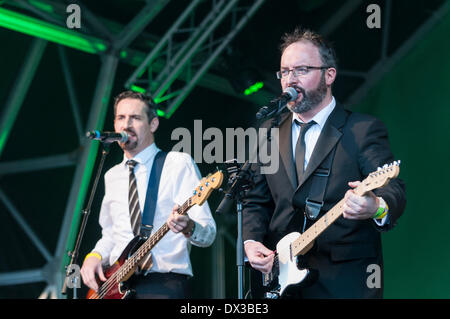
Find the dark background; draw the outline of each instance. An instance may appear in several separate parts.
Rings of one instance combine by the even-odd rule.
[[[338,58],[339,72],[332,94],[350,109],[379,116],[388,125],[393,153],[403,162],[400,175],[406,182],[408,198],[407,208],[397,227],[383,236],[385,263],[385,296],[389,298],[448,298],[450,256],[447,252],[448,238],[445,226],[449,220],[448,209],[445,204],[448,172],[447,165],[449,159],[448,144],[449,107],[448,90],[450,17],[447,2],[442,0],[416,1],[355,1],[355,8],[341,23],[325,31],[326,37],[334,44]],[[348,2],[327,0],[315,1],[275,1],[267,0],[235,38],[207,73],[242,80],[243,67],[252,67],[264,83],[264,92],[275,98],[281,92],[275,76],[280,57],[279,46],[281,36],[299,26],[321,31]],[[0,159],[1,163],[75,151],[79,148],[79,136],[77,136],[56,44],[49,42]],[[55,250],[74,173],[74,166],[15,174],[3,173],[0,177],[0,187],[51,253]],[[178,127],[185,127],[193,132],[194,119],[201,119],[203,128],[216,127],[225,132],[225,128],[248,127],[254,125],[255,114],[261,105],[244,98],[239,98],[197,86],[170,119],[162,118],[156,137],[157,145],[168,152],[177,141],[170,140],[171,132]],[[45,260],[9,213],[5,204],[0,201],[0,274],[45,266]],[[9,95],[32,40],[31,36],[0,28],[0,112]],[[100,56],[66,48],[84,124],[88,117],[100,65]],[[208,201],[217,223],[219,232],[224,234],[224,264],[220,265],[225,273],[225,297],[237,298],[237,279],[235,262],[236,214],[218,215],[214,213],[222,197],[219,192],[214,192]],[[106,19],[125,25],[138,13],[145,1],[86,1],[82,3],[102,21]],[[211,254],[216,245],[205,249],[193,247],[191,253],[195,277],[193,281],[195,298],[211,298]],[[145,32],[158,41],[189,2],[177,0],[169,3],[147,27]],[[93,205],[80,253],[81,258],[92,248],[99,237],[98,213],[104,185],[101,179]],[[0,298],[37,298],[46,286],[44,282],[0,287]],[[125,63],[120,63],[115,78],[112,97],[124,90],[124,84],[135,68]],[[381,29],[368,29],[366,7],[372,3],[379,4],[383,16]],[[105,170],[122,160],[122,153],[117,146],[113,146],[105,164]],[[112,100],[106,117],[104,131],[113,130]],[[222,163],[209,164],[197,163],[204,176]],[[437,12],[444,13],[424,32],[418,32]],[[370,82],[367,92],[356,100],[351,100],[352,94]],[[33,16],[34,14],[0,1],[0,6]],[[383,31],[387,29],[388,37],[382,63]],[[133,48],[145,50],[139,38],[131,44]],[[384,15],[389,5],[391,10],[389,20]],[[395,55],[410,42],[401,55]],[[431,274],[424,275],[425,266]],[[384,69],[378,73],[376,65]]]

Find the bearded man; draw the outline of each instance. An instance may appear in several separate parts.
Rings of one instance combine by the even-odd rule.
[[[383,123],[374,117],[345,110],[335,99],[331,89],[337,75],[337,66],[334,50],[320,35],[308,30],[296,29],[293,33],[285,34],[282,40],[280,71],[276,72],[283,91],[290,86],[298,92],[296,100],[288,103],[289,112],[279,120],[279,170],[273,174],[261,174],[261,164],[254,164],[255,186],[248,193],[243,206],[243,218],[244,248],[250,265],[259,272],[268,273],[273,270],[276,244],[286,235],[292,232],[304,232],[329,210],[344,198],[341,216],[318,236],[313,246],[301,259],[311,269],[315,269],[318,276],[307,284],[293,286],[286,296],[302,298],[381,298],[383,294],[383,265],[381,239],[381,232],[392,228],[402,213],[406,204],[404,183],[399,179],[394,179],[385,187],[370,191],[362,196],[355,193],[354,189],[372,172],[386,164],[395,161],[390,149],[387,131]],[[379,280],[373,285],[367,283],[373,264],[379,267]],[[252,297],[262,297],[255,292]]]

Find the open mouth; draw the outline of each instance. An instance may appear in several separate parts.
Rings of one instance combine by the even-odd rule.
[[[296,88],[296,90],[298,94],[296,100],[295,98],[295,102],[301,101],[303,98],[304,97],[303,90]]]
[[[135,132],[126,130],[126,134],[127,133],[129,137],[136,137],[136,133]]]

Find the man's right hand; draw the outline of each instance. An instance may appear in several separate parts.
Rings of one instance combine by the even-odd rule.
[[[96,280],[96,273],[101,281],[105,281],[107,280],[104,275],[101,260],[94,256],[89,256],[91,257],[86,258],[83,264],[80,272],[83,280],[84,284],[96,292],[99,288]]]
[[[272,269],[274,258],[274,252],[266,247],[262,243],[255,241],[246,242],[244,246],[245,252],[250,264],[253,268],[262,272],[263,273],[269,273]]]

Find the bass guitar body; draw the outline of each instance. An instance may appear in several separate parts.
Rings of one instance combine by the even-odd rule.
[[[138,236],[133,239],[126,247],[116,262],[111,266],[103,270],[107,281],[102,283],[97,277],[97,282],[99,286],[98,292],[91,289],[88,292],[86,298],[89,299],[125,299],[131,296],[133,292],[127,285],[126,281],[134,274],[136,268],[130,269],[129,274],[126,275],[123,280],[119,281],[112,280],[115,274],[132,254],[141,246],[144,241],[141,237]]]
[[[151,249],[159,242],[170,229],[166,222],[157,231],[152,234],[152,227],[141,225],[140,234],[131,241],[124,250],[116,263],[104,271],[107,280],[104,282],[97,280],[99,287],[98,291],[88,290],[87,299],[123,299],[128,297],[134,292],[127,287],[126,282],[132,277],[139,265],[151,253]],[[182,215],[186,215],[188,210],[195,205],[201,206],[207,199],[213,190],[219,188],[223,180],[223,173],[220,171],[201,179],[199,186],[193,191],[193,195],[178,208],[178,214]]]

